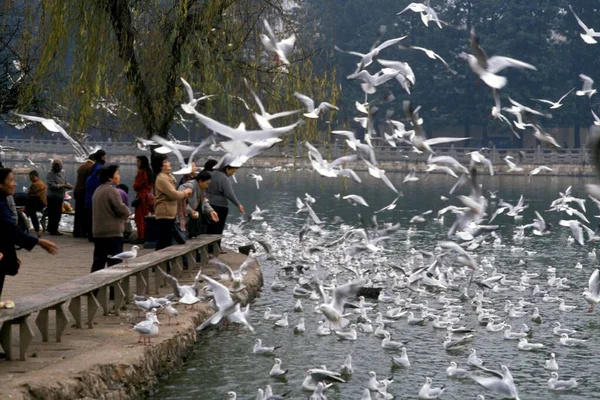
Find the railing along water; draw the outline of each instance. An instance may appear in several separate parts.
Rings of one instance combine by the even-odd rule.
[[[183,274],[183,258],[188,258],[188,273],[191,277],[192,266],[196,265],[196,251],[200,252],[202,265],[206,264],[209,255],[208,246],[212,245],[214,254],[218,254],[219,250],[217,243],[221,235],[203,235],[198,238],[189,240],[183,245],[174,246],[142,256],[131,261],[127,267],[120,264],[74,279],[32,295],[25,296],[17,299],[15,309],[0,310],[0,343],[9,361],[17,358],[13,350],[12,325],[19,325],[19,360],[25,360],[27,350],[34,337],[34,332],[30,322],[32,314],[37,313],[35,321],[44,342],[49,341],[49,311],[56,311],[56,341],[60,342],[68,323],[68,311],[73,316],[76,328],[81,329],[86,325],[89,330],[93,328],[95,316],[101,308],[105,317],[114,306],[115,315],[119,316],[120,308],[130,300],[130,279],[134,277],[136,294],[142,295],[157,293],[165,278],[156,266],[166,270],[166,264],[169,263],[172,275],[179,279]],[[153,274],[154,288],[150,288],[150,273]],[[110,287],[114,292],[114,300],[110,300],[109,291]],[[83,319],[84,304],[87,312],[86,322]]]

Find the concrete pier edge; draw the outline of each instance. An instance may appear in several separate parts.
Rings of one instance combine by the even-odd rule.
[[[0,390],[0,399],[80,399],[84,398],[103,399],[137,399],[146,398],[158,384],[160,379],[167,376],[183,363],[195,348],[199,337],[205,333],[196,333],[196,327],[213,313],[207,305],[203,305],[192,313],[186,313],[180,322],[179,329],[154,338],[152,346],[136,346],[137,351],[124,359],[114,362],[96,364],[75,373],[68,377],[59,377],[55,379],[31,379],[10,388],[6,387]],[[241,294],[250,302],[258,296],[263,284],[262,272],[258,263],[248,271],[243,282],[246,287]],[[246,258],[244,256],[229,250],[232,256]],[[132,332],[128,332],[131,336],[133,344],[136,335]],[[162,316],[161,324],[165,323]]]

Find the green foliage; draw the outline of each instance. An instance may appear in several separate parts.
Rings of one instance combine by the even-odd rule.
[[[339,93],[336,80],[327,78],[335,74],[335,67],[322,72],[314,70],[310,58],[311,46],[298,46],[292,58],[293,63],[284,74],[273,57],[266,55],[258,36],[264,32],[262,20],[280,21],[287,33],[294,29],[294,23],[282,6],[283,0],[268,2],[257,0],[175,0],[171,1],[101,0],[55,0],[39,2],[38,7],[30,9],[25,19],[26,24],[19,47],[25,51],[40,49],[33,71],[33,82],[21,90],[19,108],[22,112],[34,109],[34,102],[41,98],[46,102],[46,113],[67,122],[72,133],[106,127],[105,123],[109,118],[117,133],[126,132],[149,137],[155,134],[166,136],[174,119],[179,119],[178,105],[187,99],[179,78],[184,77],[196,91],[217,96],[198,106],[200,111],[233,126],[243,121],[253,127],[250,112],[238,97],[250,99],[243,79],[248,78],[251,88],[260,88],[259,95],[271,112],[300,107],[293,91],[303,92],[334,103]],[[315,125],[307,124],[296,133],[301,137],[316,136]],[[196,133],[195,138],[205,132],[194,124],[193,118],[185,115],[186,124]],[[295,120],[291,117],[282,123],[290,123]],[[254,102],[250,100],[248,104],[254,109]]]

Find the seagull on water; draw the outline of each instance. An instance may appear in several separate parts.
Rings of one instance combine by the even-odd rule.
[[[574,377],[568,380],[558,380],[558,372],[552,372],[551,377],[548,381],[548,388],[555,391],[565,391],[570,390],[578,386],[578,383]]]

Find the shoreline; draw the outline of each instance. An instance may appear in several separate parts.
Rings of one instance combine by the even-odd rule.
[[[161,322],[159,337],[154,338],[151,347],[137,344],[137,335],[130,330],[135,312],[135,305],[129,304],[126,311],[121,311],[119,316],[111,315],[98,317],[93,329],[68,329],[64,335],[61,343],[50,341],[45,343],[36,341],[29,349],[30,357],[27,361],[0,361],[0,399],[40,399],[91,398],[116,399],[128,398],[137,399],[146,397],[165,375],[181,365],[192,352],[198,341],[196,326],[213,314],[207,303],[201,303],[198,309],[186,309],[181,305],[177,307],[181,314],[179,325],[168,325],[164,315],[158,315]],[[244,278],[249,302],[258,296],[263,284],[262,272],[257,262]],[[234,267],[238,267],[247,257],[231,250],[221,258]],[[210,276],[219,275],[217,267],[205,267],[203,272]],[[163,286],[160,291],[160,296],[172,292],[170,286]],[[181,281],[192,281],[193,277],[187,278]]]

